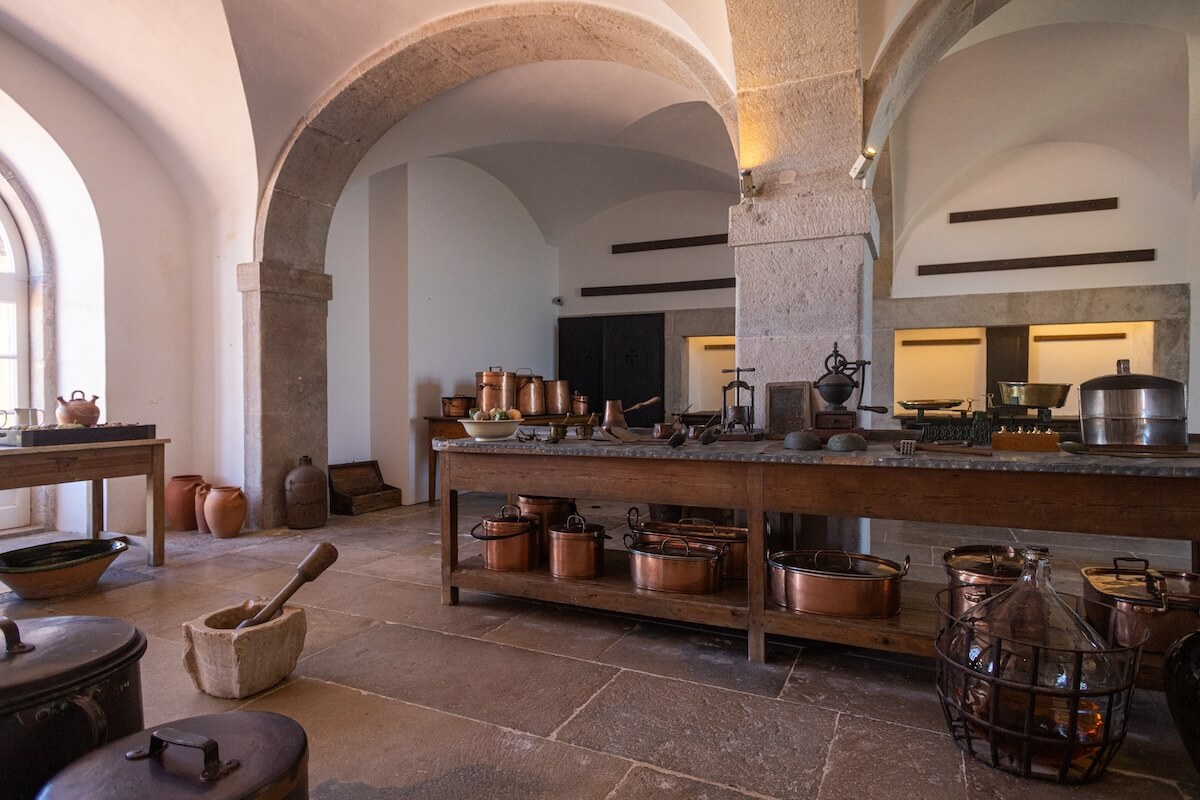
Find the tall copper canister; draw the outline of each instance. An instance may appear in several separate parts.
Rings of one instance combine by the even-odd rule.
[[[604,540],[610,538],[605,532],[605,527],[598,524],[590,524],[581,516],[573,513],[562,526],[550,526],[550,571],[553,576],[561,578],[593,578],[604,575]]]
[[[575,500],[569,498],[523,495],[517,495],[517,505],[522,514],[536,515],[539,519],[538,534],[538,551],[540,560],[544,563],[549,559],[550,543],[550,528],[554,526],[562,526],[570,516],[576,513]]]
[[[537,416],[545,413],[545,403],[544,382],[542,376],[533,374],[527,367],[528,375],[522,370],[518,370],[515,377],[516,387],[516,406],[524,416]]]
[[[488,412],[495,407],[506,411],[516,406],[516,373],[504,370],[502,366],[491,366],[485,371],[476,373],[476,383],[477,389],[476,406]]]
[[[570,407],[570,413],[579,416],[589,414],[589,399],[587,395],[577,393],[571,396]]]
[[[563,379],[544,381],[543,385],[545,397],[545,410],[547,414],[556,415],[560,414],[565,415],[571,412],[571,403],[568,380]]]
[[[540,521],[537,515],[520,513],[518,506],[504,505],[498,515],[486,516],[470,531],[473,537],[483,542],[483,568],[499,571],[523,571],[536,568],[538,564],[538,548],[537,544]],[[481,527],[483,533],[476,533]]]
[[[951,613],[957,618],[984,600],[1011,587],[1020,576],[1024,562],[1023,551],[1032,548],[1003,545],[970,545],[952,549],[945,552],[943,559],[951,588],[965,587],[953,593]]]

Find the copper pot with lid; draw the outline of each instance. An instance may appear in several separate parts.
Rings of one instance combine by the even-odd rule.
[[[1024,563],[1023,550],[1029,549],[1042,551],[1046,548],[1012,546],[988,544],[958,547],[945,552],[943,560],[951,588],[962,587],[961,591],[951,592],[951,613],[957,618],[984,600],[1012,586],[1020,576]]]
[[[676,522],[665,522],[641,519],[639,510],[635,505],[627,513],[627,523],[639,543],[652,543],[670,539],[678,539],[696,543],[728,547],[727,552],[722,561],[722,575],[723,579],[746,580],[748,573],[748,528],[719,525],[712,520],[700,517],[682,517]]]
[[[506,411],[516,406],[516,373],[504,370],[502,366],[489,366],[488,370],[476,373],[476,383],[477,389],[476,406],[486,411],[496,408]]]
[[[640,543],[633,534],[625,534],[624,541],[629,552],[631,579],[636,586],[647,590],[695,594],[715,593],[721,590],[721,563],[729,547],[691,542],[676,538],[665,539],[661,541]]]
[[[555,415],[571,413],[571,403],[568,380],[562,379],[544,381],[544,389],[546,413]]]
[[[864,618],[881,618],[893,616],[900,610],[900,583],[910,567],[910,558],[906,556],[903,564],[870,555],[836,550],[777,551],[768,558],[770,591],[773,602],[790,610],[832,616]]]
[[[515,374],[516,407],[526,416],[537,416],[545,413],[544,381],[542,376],[533,374],[530,368],[521,368]],[[522,374],[525,370],[529,374]]]
[[[1133,643],[1143,625],[1149,629],[1150,636],[1145,645],[1145,652],[1162,654],[1179,638],[1200,628],[1200,575],[1187,572],[1151,568],[1149,560],[1141,558],[1117,557],[1111,568],[1095,566],[1081,568],[1085,599],[1094,601],[1086,604],[1086,619],[1100,632],[1116,644],[1125,646]]]
[[[506,505],[501,508],[499,515],[486,515],[470,531],[471,536],[483,542],[483,565],[485,569],[500,571],[522,571],[536,568],[539,562],[538,529],[541,519],[535,514],[522,514],[516,505]],[[476,533],[481,527],[484,533]]]
[[[442,416],[446,417],[457,418],[466,417],[470,409],[476,400],[476,397],[464,395],[455,395],[441,398]]]
[[[563,524],[550,527],[550,571],[553,576],[561,578],[593,578],[604,575],[604,541],[611,538],[603,525],[587,523],[583,517],[573,513]]]

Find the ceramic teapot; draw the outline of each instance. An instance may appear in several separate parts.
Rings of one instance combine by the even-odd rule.
[[[60,396],[56,397],[60,404],[56,409],[56,416],[60,425],[77,424],[89,427],[96,425],[100,416],[100,411],[95,401],[100,398],[94,394],[90,400],[86,400],[83,390],[74,390],[69,401]]]

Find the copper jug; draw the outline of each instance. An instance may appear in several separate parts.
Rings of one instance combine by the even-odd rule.
[[[77,424],[87,427],[95,426],[100,416],[100,411],[95,401],[100,397],[94,394],[90,400],[86,400],[83,390],[74,390],[69,401],[60,396],[56,397],[60,404],[56,410],[56,416],[60,425]]]
[[[610,430],[614,427],[623,428],[628,428],[624,415],[622,402],[619,400],[606,400],[603,422],[601,427],[606,430]]]

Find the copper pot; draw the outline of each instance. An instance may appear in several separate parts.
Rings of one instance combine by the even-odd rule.
[[[883,618],[898,614],[900,606],[900,581],[909,570],[910,560],[906,555],[903,565],[870,555],[834,550],[779,551],[769,557],[771,595],[773,602],[790,610],[832,616],[864,618]]]
[[[951,592],[951,613],[957,618],[984,600],[1012,586],[1020,576],[1024,562],[1023,551],[1030,548],[1002,545],[970,545],[945,551],[943,559],[951,588],[962,587],[961,591]]]
[[[1085,580],[1084,597],[1091,602],[1085,604],[1085,615],[1089,623],[1116,645],[1129,646],[1135,643],[1142,627],[1149,630],[1150,636],[1144,646],[1145,652],[1163,654],[1178,639],[1200,628],[1200,575],[1179,571],[1152,569],[1148,560],[1139,558],[1114,558],[1112,567],[1083,567],[1081,573]],[[1122,562],[1129,562],[1138,566],[1122,566]]]
[[[517,506],[504,505],[499,516],[483,516],[482,521],[472,528],[471,535],[483,542],[483,568],[499,571],[523,571],[536,568],[539,558],[537,542],[537,532],[540,521],[537,515],[521,514]],[[475,533],[482,527],[483,533]]]
[[[571,402],[568,380],[559,379],[544,381],[545,408],[547,414],[567,414],[571,412]]]
[[[588,524],[583,517],[573,513],[563,525],[550,527],[550,571],[553,576],[563,578],[593,578],[604,575],[604,540],[612,537],[606,535],[604,525]]]
[[[658,522],[651,520],[641,521],[637,507],[631,507],[627,513],[628,524],[638,543],[652,543],[673,539],[728,548],[725,556],[722,560],[722,578],[745,581],[748,571],[748,532],[746,528],[719,526],[710,520],[697,517],[682,518],[677,522]]]
[[[541,375],[534,375],[530,369],[528,374],[522,374],[522,370],[518,370],[515,376],[516,396],[516,405],[524,416],[535,416],[545,413],[544,381]]]
[[[697,543],[674,538],[652,543],[638,543],[634,534],[626,534],[624,541],[629,552],[631,578],[636,587],[657,591],[697,594],[715,593],[721,591],[721,563],[728,547]]]
[[[487,371],[476,372],[476,383],[477,389],[476,406],[488,412],[495,407],[506,411],[516,405],[516,376],[514,372],[505,372],[502,366],[490,366]]]
[[[563,525],[570,516],[576,513],[575,501],[571,498],[525,495],[517,495],[517,505],[521,513],[538,517],[539,523],[537,527],[539,561],[544,562],[548,560],[550,551],[550,527]]]
[[[571,396],[570,405],[570,413],[577,416],[589,414],[589,399],[587,395],[577,393]]]
[[[456,418],[466,417],[472,405],[477,398],[465,395],[456,395],[441,398],[442,416]]]

